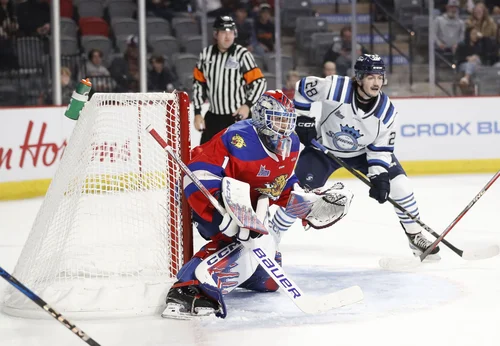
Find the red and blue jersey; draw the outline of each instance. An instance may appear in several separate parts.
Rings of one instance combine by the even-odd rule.
[[[270,199],[270,203],[285,207],[294,183],[299,182],[294,174],[294,169],[298,159],[300,142],[295,132],[291,135],[292,143],[289,157],[284,159],[267,150],[261,142],[257,133],[250,120],[244,120],[237,123],[220,132],[207,143],[193,149],[192,158],[188,165],[190,169],[210,192],[214,196],[219,197],[223,177],[230,177],[250,184],[250,198],[255,209],[259,195],[267,195]],[[184,191],[190,205],[197,214],[206,221],[211,222],[215,209],[186,175],[184,181]]]

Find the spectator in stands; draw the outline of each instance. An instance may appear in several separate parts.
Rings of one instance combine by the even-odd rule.
[[[235,40],[236,43],[246,48],[250,51],[253,52],[253,47],[252,47],[254,39],[254,32],[253,27],[251,22],[247,21],[248,13],[246,6],[242,4],[238,4],[236,8],[235,15],[235,20],[237,31],[237,36]]]
[[[459,71],[464,74],[460,80],[459,84],[464,94],[466,94],[472,78],[477,68],[482,65],[482,60],[484,60],[484,42],[480,39],[478,30],[475,28],[471,28],[468,39],[460,43],[457,49],[456,55],[456,59],[459,65]]]
[[[464,15],[471,14],[473,10],[474,6],[475,0],[458,0],[458,7],[459,13],[460,15]],[[448,3],[448,0],[435,0],[434,5],[435,3],[435,9],[437,9],[441,12],[446,12],[446,7]]]
[[[340,55],[341,55],[341,51],[342,45],[345,41],[350,43],[352,39],[352,32],[350,27],[346,26],[347,27],[343,27],[340,31],[340,37],[335,37],[332,45],[329,50],[325,53],[323,60],[323,62],[330,61],[335,62]]]
[[[454,54],[459,43],[464,40],[465,32],[465,26],[463,21],[459,17],[459,4],[458,0],[449,0],[446,9],[446,13],[440,16],[435,19],[435,40],[437,47],[436,46],[437,51],[444,53],[450,53]]]
[[[72,94],[76,87],[75,83],[71,80],[72,73],[68,67],[61,67],[61,91],[62,95],[61,100],[63,105],[69,104]],[[47,90],[43,90],[38,99],[38,105],[48,104],[52,104],[52,87],[50,82],[46,89]]]
[[[323,58],[324,63],[328,61],[335,62],[341,57],[342,57],[337,64],[346,65],[348,70],[351,63],[350,59],[351,51],[347,52],[346,49],[349,50],[352,45],[352,32],[350,26],[344,26],[340,31],[340,37],[335,37],[332,45],[329,50],[327,50]],[[358,56],[362,54],[368,54],[369,52],[359,44],[357,45],[359,53]],[[348,71],[345,69],[341,68],[345,73]],[[348,61],[347,63],[346,57]]]
[[[351,67],[353,57],[352,56],[352,48],[351,50],[352,45],[350,41],[342,41],[342,47],[340,51],[340,55],[335,62],[337,74],[341,76],[345,76],[349,75],[348,71]],[[354,59],[363,54],[364,54],[362,46],[358,43],[356,46],[356,53]]]
[[[497,25],[490,16],[489,12],[484,3],[480,2],[475,5],[472,13],[469,18],[465,21],[466,29],[469,30],[473,28],[477,29],[477,34],[479,38],[487,38],[496,40],[497,32]]]
[[[108,70],[103,64],[103,53],[98,49],[92,49],[88,55],[88,60],[85,65],[86,69],[86,77],[105,76],[111,76]]]
[[[338,74],[337,73],[337,70],[336,65],[334,62],[330,61],[326,61],[323,66],[323,77],[325,77]]]
[[[17,32],[18,28],[18,23],[15,14],[12,0],[0,0],[0,69],[9,69],[18,67],[13,45],[13,39]]]
[[[272,9],[270,10],[274,10],[274,0],[268,1],[270,0],[250,0],[249,2],[248,0],[250,7],[251,5],[251,17],[256,19],[259,17],[260,7],[262,5],[270,5],[268,6]]]
[[[153,55],[150,59],[150,61],[152,68],[148,75],[148,91],[161,92],[168,91],[166,92],[171,92],[175,90],[178,83],[177,77],[173,71],[166,66],[164,57],[161,55]]]
[[[137,92],[139,89],[139,74],[138,51],[138,38],[134,35],[130,35],[127,40],[127,47],[124,56],[114,59],[110,67],[110,74],[117,83],[117,92]]]
[[[100,92],[112,92],[116,86],[116,83],[112,79],[108,70],[103,64],[103,53],[98,49],[92,49],[88,55],[88,60],[85,65],[85,69],[86,75],[81,77],[92,77],[91,79],[94,90]]]
[[[26,36],[36,36],[38,35],[44,37],[48,36],[50,32],[50,23],[51,19],[50,12],[50,7],[47,0],[28,0],[17,5],[17,16],[19,24],[19,30]]]
[[[254,53],[258,55],[262,55],[266,53],[273,52],[274,50],[275,36],[274,38],[275,31],[275,27],[273,22],[271,19],[271,7],[266,3],[262,3],[259,8],[259,16],[257,20],[254,25],[255,27],[256,38],[258,42]]]
[[[294,98],[295,86],[298,81],[300,81],[300,76],[297,70],[291,70],[287,72],[286,79],[286,84],[284,88],[282,90],[285,95],[291,100]]]
[[[480,2],[475,5],[472,15],[465,22],[467,32],[473,28],[477,29],[477,36],[484,46],[484,51],[485,55],[483,57],[482,64],[491,65],[498,60],[497,28],[497,24],[495,22],[490,16],[487,8],[484,3]]]

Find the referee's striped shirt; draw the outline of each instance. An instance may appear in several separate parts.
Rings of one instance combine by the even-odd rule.
[[[200,57],[198,62],[194,69],[193,99],[195,110],[195,114],[200,114],[201,110],[201,106],[208,97],[209,104],[209,111],[215,114],[222,115],[226,115],[233,114],[241,105],[246,104],[250,107],[255,104],[261,95],[266,91],[267,83],[261,71],[257,66],[251,53],[244,47],[235,43],[224,53],[220,52],[216,44],[207,47],[200,53]]]

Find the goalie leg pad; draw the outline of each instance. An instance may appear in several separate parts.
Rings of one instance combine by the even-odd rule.
[[[229,293],[247,281],[257,270],[259,263],[252,254],[250,248],[244,246],[239,242],[233,242],[221,248],[202,259],[198,258],[199,261],[194,271],[194,276],[200,283],[200,287],[204,294],[218,301],[220,306],[219,317],[225,317],[227,314],[224,301],[224,295]],[[272,236],[264,236],[255,240],[265,248],[269,248],[269,251],[276,251],[276,244]],[[260,291],[268,291],[274,289],[266,280],[271,278],[268,276],[264,277],[259,272],[254,279],[258,281],[264,282],[264,286],[251,286]]]
[[[244,259],[240,259],[242,252],[249,252],[238,242],[226,243],[214,240],[203,247],[198,252],[191,260],[182,267],[178,274],[179,281],[176,285],[182,285],[187,282],[197,282],[196,286],[191,288],[200,290],[204,295],[217,303],[219,308],[214,310],[216,316],[223,318],[227,315],[226,305],[222,296],[228,293],[251,276],[257,266],[257,262],[253,266],[249,266]],[[182,318],[177,316],[202,315],[200,312],[195,310],[196,306],[189,307],[189,301],[185,302],[173,301],[167,295],[167,308],[162,315],[163,317]],[[199,298],[195,296],[191,300],[194,304]],[[173,295],[172,290],[179,287],[174,286],[169,293]],[[250,260],[250,254],[246,254],[246,259]]]
[[[271,278],[263,268],[259,265],[257,269],[254,273],[249,279],[239,286],[239,287],[259,292],[276,292],[279,288],[278,284]],[[282,267],[282,259],[281,252],[277,251],[276,254],[275,259],[278,264]]]
[[[192,259],[182,266],[177,275],[179,282],[185,282],[197,279],[194,273],[199,264],[206,258],[211,255],[225,247],[232,242],[231,238],[226,237],[220,233],[211,238],[211,241],[203,246],[196,254],[195,253]]]

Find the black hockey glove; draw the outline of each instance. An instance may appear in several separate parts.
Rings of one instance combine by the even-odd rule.
[[[317,134],[315,122],[315,119],[307,116],[298,116],[296,126],[296,132],[299,138],[300,142],[306,146],[310,145],[312,140],[316,138]]]
[[[382,173],[377,175],[370,178],[372,186],[369,191],[369,196],[377,201],[382,204],[387,201],[390,191],[390,182],[388,173]]]

